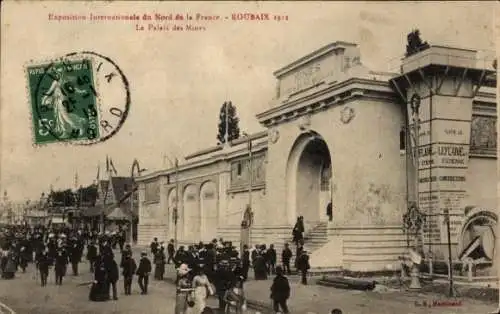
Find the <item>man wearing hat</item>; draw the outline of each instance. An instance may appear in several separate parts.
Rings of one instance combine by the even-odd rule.
[[[167,254],[168,252],[167,264],[171,264],[170,263],[171,260],[173,264],[174,262],[174,256],[175,252],[174,239],[171,239],[167,246]]]
[[[250,253],[248,247],[249,246],[245,244],[244,246],[243,244],[243,251],[241,255],[242,257],[241,256],[242,269],[241,267],[243,277],[244,277],[245,282],[248,278],[248,274],[250,266]]]
[[[123,254],[121,264],[122,272],[124,280],[124,287],[125,295],[130,295],[131,293],[131,285],[133,280],[133,276],[137,270],[137,266],[135,261],[132,256],[132,252],[130,251],[125,250]]]
[[[219,301],[219,309],[225,309],[226,305],[225,298],[226,291],[232,287],[237,280],[236,276],[234,274],[230,269],[230,265],[228,260],[221,260],[218,265],[217,269],[215,273],[215,283],[216,291]]]
[[[126,244],[124,249],[121,252],[121,256],[120,265],[122,265],[122,263],[126,257],[128,255],[132,255],[132,250],[130,244]]]
[[[78,265],[81,259],[81,253],[77,238],[73,237],[71,240],[69,250],[70,259],[72,266],[73,275],[76,276],[78,275]]]
[[[143,295],[147,294],[149,278],[149,274],[151,273],[152,269],[151,261],[147,258],[147,253],[142,251],[141,255],[141,259],[136,273],[138,276],[138,283],[141,290],[141,294]]]
[[[303,285],[307,285],[307,274],[310,267],[309,261],[309,257],[306,250],[303,250],[301,255],[298,257],[297,264],[297,268],[301,273],[301,281]]]
[[[152,256],[156,256],[154,255],[156,254],[160,244],[159,245],[158,240],[156,236],[153,240],[153,242],[151,242],[150,247]]]
[[[65,275],[66,275],[67,265],[69,261],[68,254],[66,249],[65,246],[62,241],[61,241],[58,246],[57,252],[55,258],[55,269],[54,267],[55,275],[55,280],[57,285],[62,285],[62,280]]]
[[[98,250],[94,240],[91,240],[88,245],[87,248],[87,260],[89,261],[90,267],[90,272],[94,273],[94,265],[97,259],[98,254]]]

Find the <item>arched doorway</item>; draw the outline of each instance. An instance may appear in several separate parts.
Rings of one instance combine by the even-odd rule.
[[[183,208],[182,215],[183,219],[184,233],[182,238],[187,241],[196,242],[200,240],[200,215],[197,197],[198,193],[197,189],[195,185],[187,185],[184,190],[183,197]]]
[[[201,241],[208,242],[217,237],[218,219],[217,201],[216,192],[216,187],[214,182],[208,181],[203,184],[200,190],[200,198],[201,224]]]
[[[324,139],[318,134],[314,132],[308,132],[299,136],[292,147],[287,166],[287,206],[288,216],[292,223],[300,216],[304,216],[304,221],[307,225],[311,225],[321,221],[327,221],[328,219],[326,208],[328,203],[332,201],[332,166],[330,152]]]

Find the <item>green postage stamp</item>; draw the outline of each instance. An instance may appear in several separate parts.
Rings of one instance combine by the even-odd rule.
[[[127,117],[130,101],[128,82],[120,69],[108,58],[92,52],[70,54],[53,62],[35,65],[31,65],[26,68],[32,117],[34,140],[35,144],[44,144],[56,142],[67,142],[86,145],[104,141],[114,135],[119,129]]]

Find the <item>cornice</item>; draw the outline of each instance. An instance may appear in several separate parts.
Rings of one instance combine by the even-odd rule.
[[[248,150],[246,145],[242,145],[241,149],[234,151],[230,151],[224,152],[223,150],[220,154],[207,157],[206,159],[190,162],[179,166],[177,170],[180,174],[184,172],[193,170],[194,169],[211,165],[221,162],[225,162],[248,154]],[[175,175],[176,169],[174,168],[168,168],[170,169],[161,170],[136,178],[136,182],[149,182],[157,179],[163,176]],[[252,149],[252,153],[258,153],[267,150],[267,141],[263,142],[255,143]],[[222,167],[216,172],[222,172],[224,167]],[[179,181],[185,180],[186,179],[181,177]]]
[[[333,83],[327,87],[296,99],[291,100],[287,100],[281,105],[266,111],[257,115],[259,122],[265,126],[268,127],[292,120],[304,115],[313,113],[320,110],[324,110],[329,107],[350,101],[356,98],[363,98],[380,99],[388,101],[397,101],[397,95],[390,87],[389,82],[385,81],[373,80],[357,78],[352,78],[337,84]]]

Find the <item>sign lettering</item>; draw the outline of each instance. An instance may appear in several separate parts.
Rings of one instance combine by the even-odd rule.
[[[432,166],[439,167],[462,167],[466,166],[469,154],[469,147],[466,145],[440,144],[436,144],[431,146],[426,146],[419,148],[419,162],[420,168],[427,168]]]

